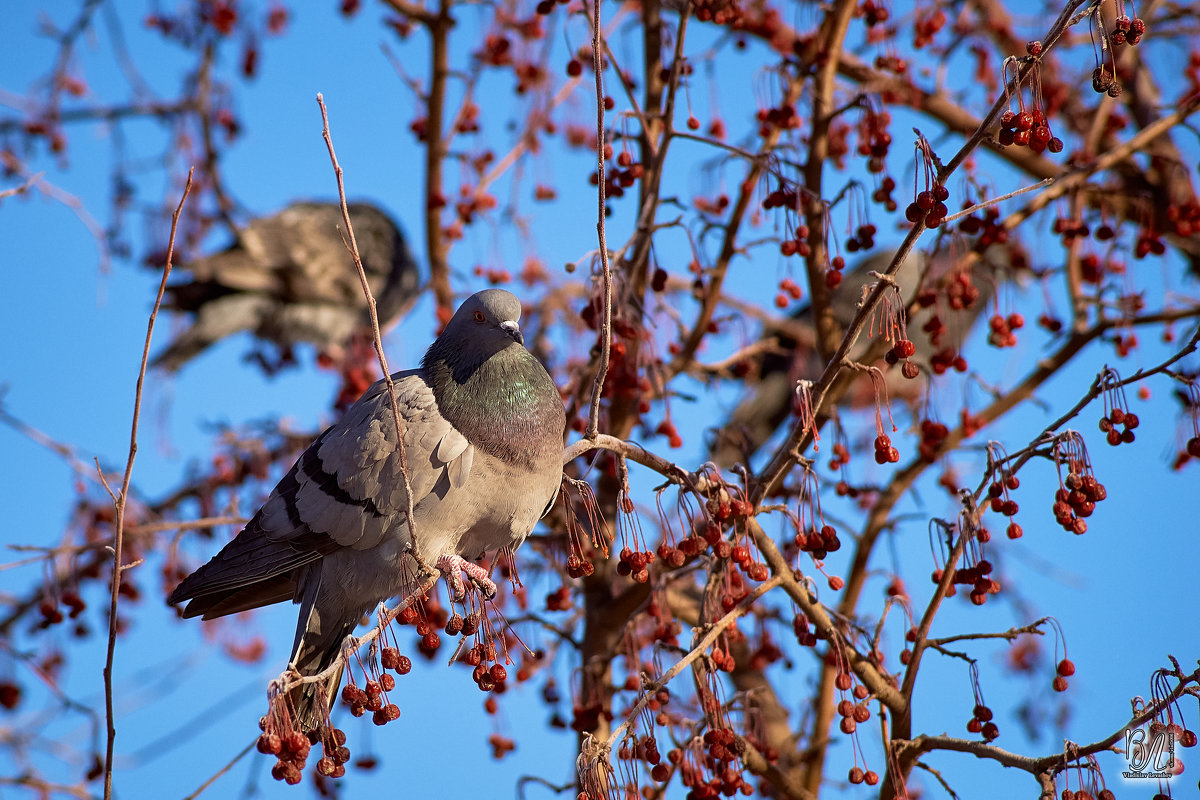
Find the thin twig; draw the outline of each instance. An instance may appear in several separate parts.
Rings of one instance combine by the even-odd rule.
[[[24,193],[46,174],[44,172],[40,172],[28,177],[24,183],[15,187],[0,191],[0,199]]]
[[[137,449],[137,438],[142,394],[154,327],[171,270],[176,232],[183,206],[191,190],[194,166],[189,171],[182,196],[173,215],[163,273],[148,324],[136,386],[128,457],[119,494],[114,496],[115,519],[113,541],[113,568],[109,612],[109,625],[105,666],[103,671],[107,730],[104,776],[104,799],[110,800],[112,796],[112,780],[115,734],[112,675],[118,626],[117,613],[120,587],[124,565],[122,561],[125,511]]]
[[[962,217],[970,215],[977,211],[999,203],[1025,193],[1047,187],[1054,183],[1059,178],[1047,178],[1034,184],[1028,185],[1002,195],[979,202],[959,212],[945,218],[943,224],[950,224]]]
[[[593,440],[598,435],[599,415],[602,391],[609,367],[612,330],[612,298],[611,269],[606,241],[605,220],[606,199],[605,152],[605,98],[603,84],[603,58],[601,45],[603,34],[601,28],[600,0],[593,0],[592,26],[593,32],[592,45],[593,67],[595,78],[597,123],[597,190],[598,210],[597,233],[603,285],[603,312],[601,334],[601,350],[592,389],[588,423],[585,436]]]
[[[347,234],[344,241],[353,259],[367,303],[371,323],[374,346],[387,388],[397,433],[396,446],[400,456],[401,472],[404,484],[408,529],[413,541],[417,540],[412,489],[404,439],[405,430],[393,380],[382,344],[375,299],[369,284],[361,259],[349,214],[343,179],[343,171],[336,156],[330,132],[327,111],[322,94],[318,93],[316,98],[320,109],[323,128],[322,132],[335,174],[343,219]]]
[[[253,749],[257,740],[257,736],[238,753],[224,766],[211,776],[193,792],[182,799],[185,800],[194,800],[205,791],[217,780],[231,769],[239,761]]]
[[[455,23],[450,14],[450,0],[439,0],[437,13],[429,12],[416,17],[428,29],[430,38],[430,61],[429,92],[426,98],[426,115],[427,125],[425,157],[426,240],[430,271],[430,284],[434,292],[439,318],[448,321],[453,308],[453,294],[450,283],[450,271],[447,256],[450,244],[443,235],[441,206],[433,200],[444,197],[443,162],[447,154],[444,124],[447,84],[450,75],[448,33]],[[396,0],[402,6],[410,5]]]

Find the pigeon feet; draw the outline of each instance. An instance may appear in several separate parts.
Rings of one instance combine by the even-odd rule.
[[[465,588],[463,580],[464,572],[481,592],[486,600],[496,596],[497,587],[489,577],[487,571],[477,564],[466,560],[460,556],[453,554],[447,554],[439,557],[435,565],[438,570],[445,576],[453,597],[459,600],[465,598]]]

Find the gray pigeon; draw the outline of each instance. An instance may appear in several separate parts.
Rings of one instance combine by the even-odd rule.
[[[759,381],[751,387],[749,395],[716,433],[712,448],[713,462],[727,468],[758,450],[791,415],[796,379],[816,379],[825,365],[816,348],[815,330],[809,341],[798,341],[780,333],[780,347],[788,352],[766,354],[759,363]],[[996,288],[994,277],[981,278],[977,269],[974,284],[980,295],[970,307],[960,311],[937,308],[937,314],[946,327],[939,340],[939,347],[932,347],[922,327],[934,313],[930,310],[921,310],[907,321],[907,334],[918,346],[913,359],[926,373],[929,368],[929,356],[938,348],[960,348]],[[846,275],[831,300],[835,318],[843,328],[853,319],[864,293],[877,279],[869,273],[886,271],[895,251],[885,251],[865,259]],[[928,259],[915,249],[902,263],[894,277],[906,305],[913,301],[921,285],[931,285],[951,272],[953,267],[938,258],[926,277]],[[924,380],[909,381],[901,377],[897,368],[887,372],[889,394],[903,400],[926,385]],[[860,360],[875,341],[863,333],[848,356]],[[809,310],[806,306],[793,317],[806,326],[812,326]],[[1007,267],[1007,256],[997,247],[986,254]],[[848,391],[846,402],[854,402],[856,395]]]
[[[173,372],[218,340],[244,330],[285,350],[300,342],[311,342],[324,352],[345,344],[355,332],[370,328],[361,282],[342,238],[344,223],[338,203],[295,203],[276,215],[253,220],[239,235],[239,240],[223,251],[180,266],[191,274],[191,281],[170,285],[164,307],[195,315],[191,325],[155,359],[154,365]],[[374,294],[381,328],[396,320],[416,295],[419,280],[418,272],[401,231],[383,211],[366,203],[348,205],[363,266]]]
[[[518,298],[502,289],[487,289],[466,300],[424,356],[420,368],[392,375],[405,428],[404,442],[414,505],[415,532],[406,519],[406,497],[387,386],[380,380],[306,450],[241,533],[175,589],[169,603],[189,601],[182,616],[208,619],[287,600],[301,605],[291,663],[302,675],[316,674],[334,662],[342,643],[366,613],[384,599],[413,591],[420,571],[411,553],[443,572],[457,595],[465,571],[487,595],[496,589],[476,560],[502,548],[516,549],[554,502],[561,480],[565,412],[559,393],[542,364],[523,346]],[[320,700],[311,684],[292,698],[306,731],[319,726],[339,681]]]

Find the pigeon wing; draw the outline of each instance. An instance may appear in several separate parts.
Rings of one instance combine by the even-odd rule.
[[[393,536],[402,551],[413,546],[407,518],[408,495],[394,432],[395,422],[386,385],[382,380],[371,387],[338,423],[329,428],[306,450],[244,530],[213,559],[182,582],[171,596],[171,603],[191,600],[183,615],[210,618],[295,597],[300,570],[341,548],[371,549]],[[393,375],[404,429],[404,443],[414,507],[432,493],[442,493],[464,483],[474,457],[474,447],[439,413],[432,392],[417,370]]]

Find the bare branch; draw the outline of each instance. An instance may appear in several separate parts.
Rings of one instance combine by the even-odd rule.
[[[138,447],[137,439],[143,387],[155,323],[171,272],[176,232],[180,215],[191,188],[194,168],[192,168],[173,216],[164,268],[153,309],[149,318],[136,386],[128,457],[120,491],[114,496],[115,520],[114,526],[111,589],[108,617],[109,623],[104,677],[107,738],[104,773],[104,799],[110,800],[113,792],[112,777],[114,750],[116,732],[113,702],[113,666],[118,626],[118,605],[123,568],[124,521],[134,462]],[[102,470],[99,477],[104,480]]]

